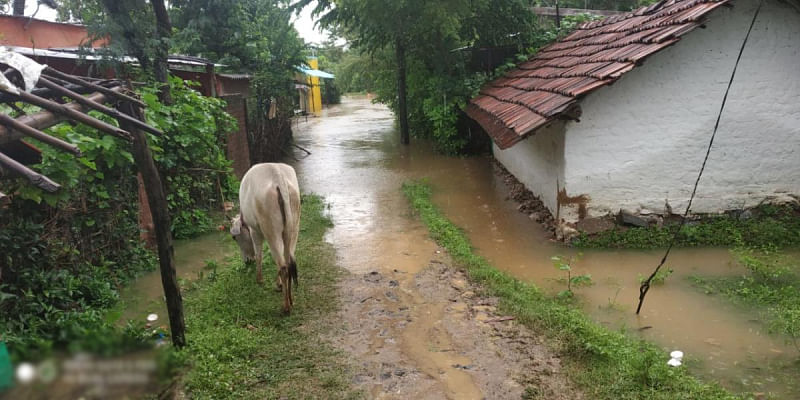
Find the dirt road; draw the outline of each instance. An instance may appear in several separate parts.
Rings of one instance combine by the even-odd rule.
[[[461,272],[451,266],[448,257],[427,236],[427,232],[411,213],[400,190],[402,181],[424,175],[424,167],[412,151],[397,144],[392,115],[385,107],[371,104],[368,99],[351,99],[328,111],[324,118],[316,118],[295,128],[295,142],[311,151],[311,155],[295,163],[303,190],[324,195],[331,205],[330,212],[335,225],[327,239],[336,247],[340,263],[349,273],[341,282],[343,330],[331,332],[331,340],[352,356],[356,375],[354,380],[371,398],[424,399],[519,399],[525,394],[531,398],[582,398],[562,374],[559,361],[536,335],[495,311],[495,299],[482,296],[479,289],[470,286]]]

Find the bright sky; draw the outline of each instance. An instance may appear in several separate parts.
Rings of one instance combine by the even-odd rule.
[[[313,43],[320,44],[329,37],[329,32],[327,31],[320,32],[319,30],[314,28],[314,21],[311,16],[311,13],[316,5],[316,1],[311,4],[302,10],[299,16],[294,19],[294,25],[301,37],[308,43]]]
[[[50,8],[44,5],[41,5],[34,18],[47,20],[51,21],[55,21],[57,16],[56,10]],[[25,16],[32,16],[37,9],[37,0],[26,0],[25,5]]]

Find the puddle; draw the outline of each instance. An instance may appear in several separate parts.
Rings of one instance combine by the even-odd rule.
[[[412,215],[399,187],[407,179],[427,178],[435,188],[434,200],[454,223],[466,230],[479,252],[497,267],[554,293],[562,288],[555,280],[561,271],[553,267],[549,257],[559,254],[569,255],[575,252],[549,240],[544,230],[516,210],[516,204],[509,200],[505,185],[494,173],[490,160],[484,157],[455,158],[438,155],[418,141],[409,147],[399,145],[392,114],[383,106],[374,104],[363,98],[343,98],[343,103],[325,111],[322,118],[314,118],[295,127],[295,141],[313,153],[307,157],[297,150],[295,164],[303,191],[321,194],[331,203],[331,213],[335,224],[326,238],[336,246],[341,265],[355,274],[425,265],[425,258],[434,247],[425,229]],[[730,275],[742,272],[732,261],[726,249],[674,250],[667,265],[675,270],[664,285],[652,287],[639,317],[634,314],[638,298],[639,276],[649,274],[663,255],[662,251],[586,251],[573,269],[577,273],[591,273],[594,285],[576,290],[586,312],[598,321],[614,329],[627,329],[670,350],[683,350],[694,372],[735,391],[770,392],[780,397],[800,398],[795,368],[788,366],[798,358],[797,351],[779,338],[768,334],[756,315],[750,315],[718,298],[707,296],[691,286],[689,275]],[[440,362],[407,338],[404,351],[431,370]],[[449,397],[458,397],[457,389],[470,387],[459,378],[444,378]],[[424,330],[435,324],[436,310],[430,308],[430,320],[418,334],[433,340],[447,340]]]
[[[175,254],[175,261],[178,279],[195,280],[202,274],[206,275],[214,269],[206,267],[211,262],[221,266],[226,257],[234,254],[235,247],[228,233],[215,231],[193,239],[181,240],[176,240],[174,244]],[[159,317],[157,324],[168,324],[168,316],[164,299],[160,273],[157,269],[140,277],[121,292],[120,296],[124,307],[120,321],[137,320],[144,321],[147,315],[155,312]]]

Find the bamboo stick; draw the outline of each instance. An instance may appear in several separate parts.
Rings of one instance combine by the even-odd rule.
[[[41,111],[36,113],[26,115],[15,119],[19,122],[36,129],[43,130],[59,123],[67,119],[64,115],[56,114],[49,111]],[[4,126],[0,125],[0,144],[8,143],[22,138],[24,135],[17,131],[8,129]],[[95,93],[87,97],[96,102],[105,102],[106,96],[101,93]],[[77,103],[64,104],[64,107],[72,108],[80,111],[83,107]],[[119,90],[117,87],[111,90]]]
[[[65,116],[111,135],[128,141],[132,140],[131,135],[126,131],[96,119],[88,115],[63,105],[31,94],[21,90],[17,96],[24,101],[55,113],[61,114]]]
[[[96,110],[117,119],[124,119],[140,128],[157,136],[163,136],[163,133],[159,130],[145,123],[104,105],[93,101],[86,97],[60,86],[44,77],[40,77],[39,84],[65,96],[70,98],[83,105]]]
[[[8,169],[21,175],[30,181],[34,185],[48,192],[54,192],[61,188],[59,184],[49,179],[49,178],[30,169],[8,156],[1,152],[0,153],[0,165]]]
[[[77,156],[81,156],[81,152],[79,148],[72,144],[55,137],[46,134],[34,128],[24,124],[4,114],[0,113],[0,124],[4,125],[9,129],[13,129],[25,135],[43,142],[73,154]]]
[[[85,80],[75,76],[63,73],[51,67],[47,67],[42,71],[47,75],[56,77],[64,80],[73,83],[83,86],[89,87],[101,93],[136,104],[142,107],[146,107],[146,104],[139,100],[130,96],[117,92],[96,84],[88,82]]]

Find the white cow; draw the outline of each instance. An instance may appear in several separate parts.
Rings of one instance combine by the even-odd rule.
[[[263,284],[262,271],[263,240],[267,241],[270,251],[278,269],[277,288],[283,292],[284,298],[283,312],[290,313],[293,303],[291,291],[291,280],[297,285],[297,267],[295,257],[295,252],[299,230],[300,214],[300,196],[296,173],[291,166],[279,163],[263,163],[252,166],[242,179],[239,195],[240,205],[240,214],[233,218],[230,231],[242,251],[242,256],[245,261],[255,259],[257,270],[257,281]]]

